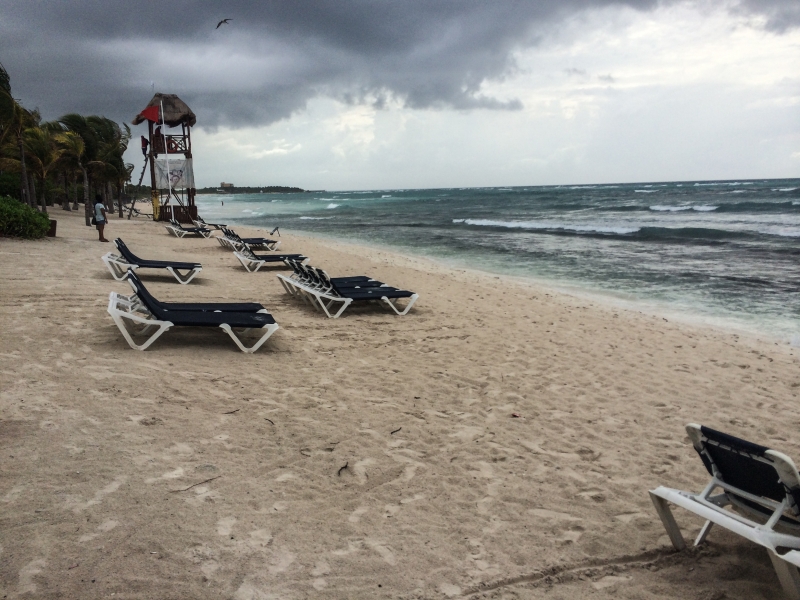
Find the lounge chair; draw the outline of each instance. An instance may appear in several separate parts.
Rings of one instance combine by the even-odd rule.
[[[206,238],[211,235],[211,230],[204,227],[183,227],[176,219],[172,219],[169,225],[165,225],[165,228],[171,233],[177,237],[182,238],[189,234],[198,235]]]
[[[203,228],[208,228],[212,227],[216,230],[220,230],[227,227],[227,224],[210,223],[206,222],[203,218],[198,215],[197,219],[193,219],[194,224],[198,227]]]
[[[288,265],[288,260],[303,262],[309,259],[301,254],[255,254],[248,246],[244,246],[233,252],[235,256],[248,272],[256,272],[263,266],[267,264],[273,265],[278,264]]]
[[[127,280],[133,289],[134,295],[126,298],[133,304],[140,303],[143,307],[152,306],[169,311],[179,310],[198,311],[247,312],[251,313],[268,312],[266,308],[260,303],[186,303],[164,302],[157,300],[147,289],[139,278],[132,270],[127,273]]]
[[[307,301],[318,310],[322,310],[329,318],[338,318],[351,303],[356,302],[378,301],[389,306],[398,316],[406,315],[419,297],[416,293],[392,287],[365,276],[330,278],[324,270],[289,262],[295,272],[292,276],[277,275],[287,293]],[[401,299],[408,299],[405,308],[401,308],[396,302]]]
[[[229,228],[223,227],[222,232],[224,237],[217,237],[218,241],[221,245],[229,247],[233,250],[238,250],[244,247],[252,249],[258,249],[275,250],[280,244],[281,241],[262,237],[242,238]]]
[[[224,330],[242,351],[248,353],[254,352],[279,328],[273,317],[261,305],[254,303],[222,303],[218,304],[202,303],[185,304],[181,303],[162,303],[156,300],[144,287],[136,275],[131,270],[128,279],[134,290],[134,296],[124,296],[112,291],[109,297],[108,312],[132,349],[144,350],[166,331],[174,326],[207,327],[218,327]],[[252,329],[266,329],[265,333],[250,347],[246,347],[233,328]],[[139,326],[141,330],[133,332],[150,336],[141,344],[136,343],[128,326],[133,327]]]
[[[118,255],[110,252],[103,256],[102,259],[115,279],[120,281],[125,279],[128,275],[128,271],[141,268],[156,269],[166,269],[182,284],[187,284],[202,270],[202,266],[198,263],[167,261],[149,260],[141,259],[132,253],[121,239],[117,238],[114,242],[120,254]]]
[[[690,424],[685,429],[712,479],[702,492],[696,494],[660,486],[649,493],[673,546],[678,550],[684,549],[686,544],[669,507],[669,502],[681,507],[707,520],[694,543],[695,547],[704,542],[714,523],[766,548],[784,591],[791,598],[800,598],[800,574],[797,568],[800,564],[800,475],[794,463],[788,456],[770,449],[700,425]],[[717,488],[722,491],[712,495]]]

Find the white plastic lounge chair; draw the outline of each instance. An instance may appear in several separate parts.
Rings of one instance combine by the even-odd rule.
[[[267,264],[288,266],[288,260],[303,262],[309,259],[301,254],[255,254],[245,245],[234,251],[235,256],[248,272],[256,272],[263,266]]]
[[[703,491],[697,494],[661,486],[650,492],[651,498],[674,547],[681,551],[686,545],[668,503],[677,505],[707,520],[694,543],[695,547],[704,542],[714,523],[766,548],[784,591],[789,598],[800,599],[800,574],[797,568],[800,564],[800,476],[794,462],[786,455],[762,446],[695,424],[688,424],[686,430],[695,448],[712,478]],[[722,490],[713,496],[714,490]]]
[[[123,280],[128,276],[128,271],[141,268],[164,269],[170,272],[180,284],[187,284],[203,269],[200,263],[149,260],[141,259],[132,253],[121,239],[117,238],[114,242],[120,254],[118,255],[110,252],[103,256],[102,259],[115,279],[119,281]]]
[[[190,304],[160,303],[150,295],[132,271],[129,275],[129,280],[136,293],[130,297],[111,292],[107,311],[132,349],[144,350],[166,331],[175,326],[208,327],[219,327],[229,335],[243,353],[254,353],[279,328],[273,317],[263,307],[257,310],[257,303],[228,304]],[[262,329],[267,330],[249,347],[245,346],[233,329]],[[149,335],[142,344],[137,344],[133,337],[138,334]]]
[[[206,222],[203,218],[198,215],[197,219],[192,219],[196,227],[203,228],[209,228],[213,227],[216,230],[220,230],[228,226],[225,224],[214,223],[210,223]]]
[[[321,310],[330,318],[337,318],[354,302],[365,302],[376,301],[386,305],[398,315],[402,316],[407,314],[418,298],[418,294],[405,290],[394,288],[365,276],[330,278],[325,271],[306,265],[289,262],[296,272],[291,276],[277,275],[286,292],[312,304],[317,310]],[[408,299],[405,308],[401,308],[396,302],[400,299]]]
[[[169,225],[164,225],[167,231],[179,238],[182,238],[189,234],[198,235],[207,238],[211,235],[212,231],[204,227],[194,227],[184,228],[176,219],[172,219]]]

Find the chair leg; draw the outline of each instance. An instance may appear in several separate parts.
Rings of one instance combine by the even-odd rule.
[[[706,522],[701,529],[694,543],[694,546],[698,546],[704,542],[711,529],[713,526],[713,521],[706,521]]]
[[[650,497],[673,545],[678,551],[686,549],[686,544],[683,537],[666,500],[650,492]]]
[[[785,593],[790,600],[800,600],[800,573],[795,566],[785,561],[773,551],[768,549],[769,556],[776,571],[778,578]]]

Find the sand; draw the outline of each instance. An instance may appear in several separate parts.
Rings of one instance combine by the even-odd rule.
[[[256,300],[267,305],[282,328],[255,354],[242,354],[222,331],[173,329],[143,353],[129,348],[105,310],[110,290],[128,293],[127,283],[114,281],[99,258],[112,248],[82,224],[82,215],[54,210],[59,237],[40,241],[0,240],[0,597],[7,598],[521,598],[781,598],[781,591],[765,551],[716,528],[702,550],[674,554],[646,491],[660,484],[700,490],[707,477],[682,428],[694,421],[774,447],[799,459],[798,358],[790,346],[678,323],[491,275],[449,268],[427,260],[284,232],[281,250],[304,253],[334,276],[368,274],[421,294],[416,306],[403,318],[374,306],[349,310],[333,321],[285,294],[272,270],[251,274],[213,240],[171,237],[159,223],[111,220],[106,236],[121,236],[140,256],[203,262],[203,273],[185,287],[166,274],[144,274],[145,283],[161,300]],[[696,534],[702,522],[679,509],[675,514],[687,537]]]

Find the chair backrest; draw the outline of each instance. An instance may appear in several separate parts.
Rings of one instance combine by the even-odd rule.
[[[259,260],[258,258],[252,251],[248,246],[243,244],[241,248],[237,251],[246,257],[251,260]]]
[[[132,264],[138,264],[142,262],[140,258],[134,255],[127,246],[120,238],[116,238],[114,242],[123,258],[127,261]]]
[[[198,222],[205,225],[206,223],[202,217],[198,215],[196,219]]]
[[[781,502],[788,497],[791,510],[796,515],[800,514],[800,476],[794,463],[788,456],[760,445],[697,424],[690,424],[685,428],[695,448],[709,473],[728,484],[755,496],[768,498],[777,502]]]
[[[134,271],[129,269],[127,279],[137,296],[148,309],[156,316],[161,319],[164,319],[163,308],[158,300],[154,298],[144,286]]]

